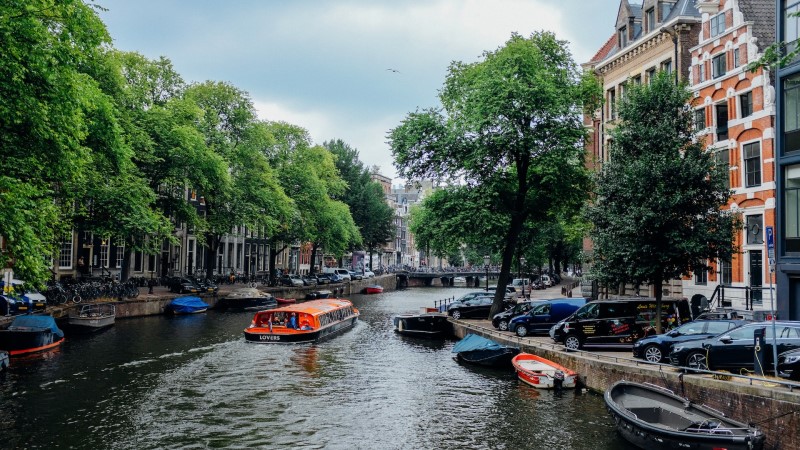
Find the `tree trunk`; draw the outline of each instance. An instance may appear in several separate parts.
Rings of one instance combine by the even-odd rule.
[[[318,242],[317,244],[316,242],[312,244],[311,260],[311,264],[310,275],[314,275],[316,271],[315,270],[316,255],[319,247]]]
[[[130,260],[132,252],[132,243],[126,241],[124,247],[122,265],[120,273],[120,282],[124,282],[129,279],[130,269]]]
[[[214,234],[210,233],[206,233],[206,241],[208,245],[208,250],[205,255],[205,269],[206,273],[205,275],[207,279],[212,280],[213,278],[213,272],[216,265],[216,258],[221,240],[221,238]]]
[[[663,283],[660,279],[655,282],[654,290],[656,302],[656,333],[661,335],[662,331],[662,307]]]
[[[506,239],[502,255],[501,270],[498,280],[492,307],[490,311],[489,320],[496,314],[503,311],[503,302],[505,295],[505,289],[510,280],[509,274],[512,261],[515,251],[517,242],[522,229],[525,218],[523,214],[513,214]]]

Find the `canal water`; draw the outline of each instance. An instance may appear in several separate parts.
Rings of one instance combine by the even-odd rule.
[[[363,314],[356,327],[334,338],[314,345],[262,345],[245,343],[242,333],[253,313],[209,313],[177,317],[151,317],[119,320],[115,326],[95,336],[70,338],[60,349],[29,357],[12,359],[12,367],[0,376],[0,448],[78,448],[107,449],[220,448],[379,449],[631,449],[614,431],[600,394],[538,391],[517,381],[513,372],[482,369],[460,364],[452,358],[453,340],[427,341],[396,336],[391,320],[393,315],[433,305],[432,301],[468,292],[463,288],[418,288],[375,295],[350,297]]]

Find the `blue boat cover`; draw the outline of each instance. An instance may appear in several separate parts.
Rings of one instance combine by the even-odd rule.
[[[50,328],[53,334],[59,337],[63,337],[64,335],[63,331],[59,329],[53,317],[46,315],[24,315],[22,316],[17,316],[10,325],[9,328],[15,327],[36,328]]]
[[[192,296],[186,296],[184,297],[179,297],[174,299],[167,307],[178,313],[190,313],[210,307],[209,306],[198,297]]]
[[[494,341],[475,334],[469,333],[463,339],[456,343],[452,350],[453,353],[458,353],[479,350],[499,350],[505,348],[505,346],[501,345]]]

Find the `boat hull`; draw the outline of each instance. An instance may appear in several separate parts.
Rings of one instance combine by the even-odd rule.
[[[434,338],[441,338],[452,334],[452,324],[447,320],[447,316],[443,314],[406,314],[395,316],[393,319],[395,330],[398,334],[415,337]]]
[[[58,346],[63,342],[64,338],[56,335],[50,329],[35,329],[31,330],[0,330],[0,349],[6,350],[11,356],[32,353],[49,349]]]
[[[456,358],[460,361],[467,363],[489,367],[503,368],[507,367],[511,367],[511,360],[521,351],[517,348],[506,347],[496,350],[478,350],[462,352],[457,353]]]
[[[622,381],[614,384],[604,395],[607,407],[621,436],[637,447],[649,450],[664,450],[682,448],[709,450],[724,448],[728,450],[762,450],[766,435],[745,424],[726,417],[714,410],[698,405],[694,405],[684,399],[665,390],[636,383]]]
[[[283,332],[277,331],[271,331],[267,328],[256,327],[245,330],[244,335],[247,342],[267,344],[291,344],[315,342],[332,337],[353,327],[358,320],[358,316],[354,316],[344,320],[331,324],[319,329],[313,330],[295,330]]]
[[[278,305],[278,302],[274,299],[269,297],[243,298],[237,298],[227,297],[219,300],[215,307],[219,309],[235,311],[258,311],[272,308]]]
[[[368,286],[364,288],[365,294],[378,294],[383,292],[383,287],[379,286]]]
[[[70,317],[67,322],[67,325],[71,331],[84,332],[92,332],[99,331],[115,324],[115,316],[102,316],[100,317]]]
[[[554,362],[538,356],[526,353],[521,353],[512,359],[512,363],[517,373],[519,379],[530,386],[540,389],[552,389],[556,387],[556,380],[557,372],[561,372],[563,379],[561,387],[566,389],[575,387],[577,383],[578,374]]]

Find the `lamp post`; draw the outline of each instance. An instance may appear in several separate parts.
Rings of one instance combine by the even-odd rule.
[[[519,268],[518,274],[518,278],[522,278],[522,273],[525,262],[526,261],[524,257],[520,257],[519,261],[519,265],[518,270]]]
[[[488,293],[489,279],[489,270],[490,256],[485,254],[484,259],[484,263],[486,274],[486,290]]]

